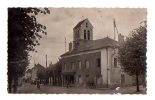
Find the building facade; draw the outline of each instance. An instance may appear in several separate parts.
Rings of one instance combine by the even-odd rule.
[[[82,86],[86,87],[90,85],[91,83],[96,85],[98,87],[106,87],[117,86],[123,84],[127,84],[134,83],[131,81],[133,81],[131,76],[128,76],[128,79],[131,82],[126,82],[125,78],[127,77],[127,76],[122,70],[118,62],[117,55],[118,57],[118,49],[119,43],[116,41],[108,37],[96,40],[93,40],[93,27],[89,20],[87,19],[80,21],[73,29],[73,43],[69,43],[69,51],[61,55],[62,73],[62,85],[65,86],[69,83],[75,86]]]
[[[31,79],[32,82],[36,82],[36,81],[38,78],[38,73],[43,72],[41,73],[45,73],[44,69],[45,71],[45,68],[43,66],[38,63],[39,64],[35,64],[33,68],[32,67]]]
[[[25,72],[24,78],[23,78],[25,82],[30,82],[31,80],[32,71],[33,70],[29,69]]]

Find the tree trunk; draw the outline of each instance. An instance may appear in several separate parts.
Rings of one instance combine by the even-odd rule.
[[[13,92],[14,93],[18,92],[17,91],[18,81],[18,76],[16,74],[13,79],[14,79]]]
[[[8,93],[12,93],[12,78],[10,74],[8,74]]]
[[[12,93],[12,87],[13,77],[12,73],[11,66],[10,67],[8,63],[8,93]]]
[[[137,69],[136,74],[136,82],[137,92],[140,92],[139,87],[139,74]]]

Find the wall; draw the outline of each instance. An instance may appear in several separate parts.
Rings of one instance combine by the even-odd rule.
[[[32,73],[31,80],[34,81],[36,80],[37,76],[37,69],[32,69]]]
[[[83,39],[84,39],[84,30],[86,30],[86,34],[89,29],[90,33],[90,40],[93,40],[93,27],[89,21],[87,20],[85,21],[81,24],[80,33],[80,38]],[[86,28],[86,24],[87,22],[88,26]]]
[[[123,69],[121,73],[122,74],[126,75],[125,76],[125,83],[123,85],[121,82],[122,87],[123,86],[133,85],[135,82],[135,78],[132,76],[131,76],[128,74],[124,72],[123,73]]]
[[[108,50],[105,49],[101,50],[101,72],[103,83],[102,81],[103,85],[107,85],[108,84],[108,80],[107,79],[108,75],[106,74],[108,74],[107,71],[107,51]]]
[[[81,45],[86,41],[88,40],[88,33],[87,35],[89,29],[90,36],[89,40],[93,40],[93,27],[89,21],[88,20],[87,18],[80,26],[75,29],[73,29],[73,47],[74,49],[80,45]],[[86,40],[84,40],[84,30],[86,30]],[[86,28],[86,24],[87,22],[87,26]]]
[[[120,82],[121,78],[121,68],[117,62],[117,68],[114,67],[114,58],[117,58],[118,54],[117,55],[118,50],[111,47],[107,47],[109,48],[105,48],[101,50],[101,64],[102,68],[101,66],[101,71],[103,82],[103,86],[109,87],[117,85],[120,85],[121,81]]]
[[[66,62],[67,66],[67,72],[73,71],[71,69],[71,63],[73,63],[74,61],[75,65],[75,69],[76,75],[75,73],[76,84],[79,85],[86,86],[87,81],[91,80],[95,80],[93,79],[98,75],[99,77],[100,73],[100,67],[97,67],[96,60],[98,58],[100,58],[101,54],[100,52],[97,52],[93,53],[85,54],[74,56],[69,57],[65,58],[62,58],[62,63],[63,69],[62,67],[62,72],[64,72],[64,65]],[[88,69],[86,69],[85,62],[87,60],[89,61],[89,65],[90,65]],[[80,78],[81,84],[78,83],[78,76],[81,75],[81,80]],[[79,69],[78,62],[79,61],[81,61],[81,69]],[[89,75],[89,77],[86,77],[86,75]]]
[[[71,68],[71,63],[74,62],[75,64],[75,69],[76,75],[75,73],[76,85],[79,86],[86,86],[86,82],[90,80],[93,80],[98,86],[102,86],[107,87],[117,86],[121,85],[121,74],[124,74],[125,76],[125,83],[122,85],[132,85],[135,81],[135,79],[131,76],[126,73],[123,72],[119,63],[117,63],[117,67],[115,69],[114,64],[114,58],[117,58],[117,62],[118,60],[118,50],[111,47],[107,47],[109,48],[105,48],[98,50],[96,50],[88,52],[84,52],[69,56],[63,57],[62,60],[62,65],[64,68],[64,63],[68,64],[67,65],[67,71],[72,71]],[[101,60],[101,67],[95,67],[97,66],[96,61],[97,58],[100,58]],[[86,69],[85,62],[85,60],[89,60],[90,64],[90,65],[89,69]],[[81,61],[81,69],[78,68],[78,61]],[[78,83],[78,76],[81,75],[80,82],[81,84]],[[86,79],[86,75],[89,75],[89,79],[88,76]],[[64,72],[64,69],[61,70]]]
[[[128,74],[125,72],[124,73],[122,69],[121,75],[122,74],[126,75],[125,76],[125,83],[121,85],[123,86],[127,86],[136,85],[136,76],[132,76]],[[139,78],[139,84],[143,85],[145,81],[145,77],[142,75],[140,75]]]
[[[112,54],[111,55],[111,84],[109,85],[113,86],[117,86],[121,84],[121,67],[119,63],[118,64],[118,49],[111,49]],[[114,58],[116,58],[117,60],[117,67],[114,66]]]

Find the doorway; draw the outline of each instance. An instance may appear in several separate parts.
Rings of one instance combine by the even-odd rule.
[[[125,75],[123,74],[121,74],[121,85],[124,85],[125,83]]]

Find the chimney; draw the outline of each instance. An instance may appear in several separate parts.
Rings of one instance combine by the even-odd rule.
[[[70,42],[69,45],[69,51],[73,50],[72,49],[72,42]]]

